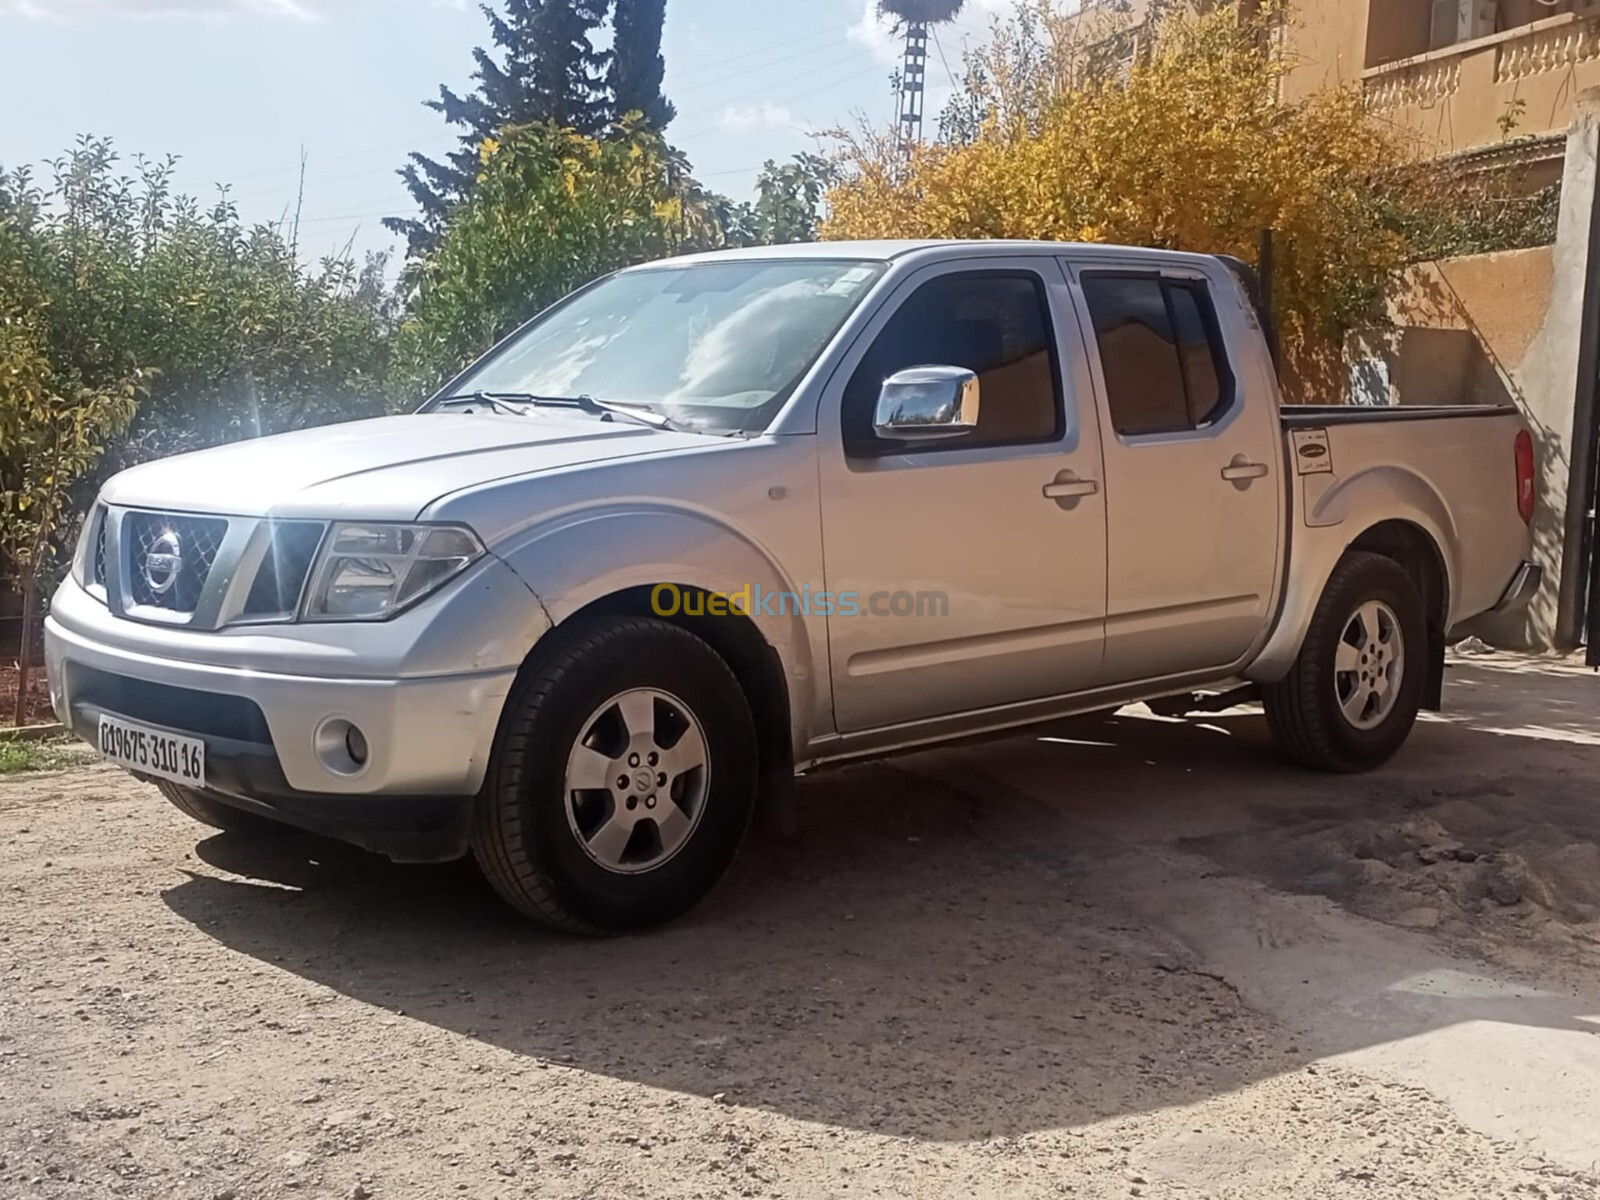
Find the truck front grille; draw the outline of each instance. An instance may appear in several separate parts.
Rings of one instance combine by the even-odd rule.
[[[273,523],[269,530],[269,546],[254,579],[243,610],[243,616],[257,618],[292,616],[298,609],[301,595],[321,542],[325,528],[323,522],[287,521]]]
[[[228,527],[226,519],[135,511],[126,513],[122,526],[122,543],[126,550],[127,593],[135,605],[162,609],[181,614],[194,613]]]

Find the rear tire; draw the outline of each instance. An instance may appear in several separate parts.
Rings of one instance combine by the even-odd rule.
[[[157,780],[155,785],[171,804],[191,819],[215,829],[232,832],[268,835],[282,833],[286,827],[270,819],[230,806],[193,789],[167,781]]]
[[[1428,640],[1424,605],[1407,571],[1392,559],[1368,552],[1351,552],[1339,562],[1321,598],[1294,666],[1283,680],[1263,687],[1263,700],[1269,727],[1280,750],[1297,763],[1322,771],[1352,773],[1373,769],[1391,758],[1407,739],[1420,709],[1427,676]]]
[[[749,825],[759,783],[755,726],[746,697],[728,665],[710,646],[680,627],[652,618],[608,617],[561,629],[510,697],[487,783],[476,809],[473,852],[491,886],[514,908],[535,920],[575,933],[619,933],[662,924],[684,913],[711,890],[733,859]]]

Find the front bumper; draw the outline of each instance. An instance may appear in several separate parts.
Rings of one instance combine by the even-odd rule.
[[[114,616],[70,581],[63,588],[46,623],[46,658],[52,697],[59,718],[80,737],[95,745],[101,712],[200,738],[206,743],[208,791],[221,801],[410,861],[459,857],[464,851],[473,798],[483,785],[498,720],[516,673],[515,666],[468,674],[376,679],[272,671],[260,652],[261,631],[252,634],[250,665],[196,661],[194,636],[140,627]],[[364,766],[329,760],[326,738],[320,750],[317,733],[329,721],[347,721],[360,729],[370,750]]]

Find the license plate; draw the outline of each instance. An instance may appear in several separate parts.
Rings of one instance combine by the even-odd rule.
[[[101,755],[109,761],[125,768],[193,787],[205,787],[205,745],[202,740],[142,725],[109,715],[101,715],[99,719],[98,741]]]

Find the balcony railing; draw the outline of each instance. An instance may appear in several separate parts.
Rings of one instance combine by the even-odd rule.
[[[1436,60],[1430,59],[1409,62],[1368,75],[1364,80],[1365,101],[1369,110],[1380,111],[1408,107],[1424,106],[1446,98],[1460,89],[1461,59],[1452,56]]]
[[[1497,82],[1508,82],[1570,67],[1580,63],[1600,58],[1600,22],[1590,19],[1570,19],[1551,28],[1540,29],[1514,41],[1504,43],[1498,47],[1495,76]]]
[[[1369,69],[1363,75],[1363,87],[1368,108],[1377,111],[1430,106],[1454,96],[1462,87],[1463,65],[1470,60],[1492,55],[1492,78],[1495,83],[1511,83],[1570,68],[1589,61],[1600,60],[1600,17],[1565,13],[1523,26]],[[1474,78],[1488,80],[1490,63],[1484,62],[1480,74],[1475,64]]]

